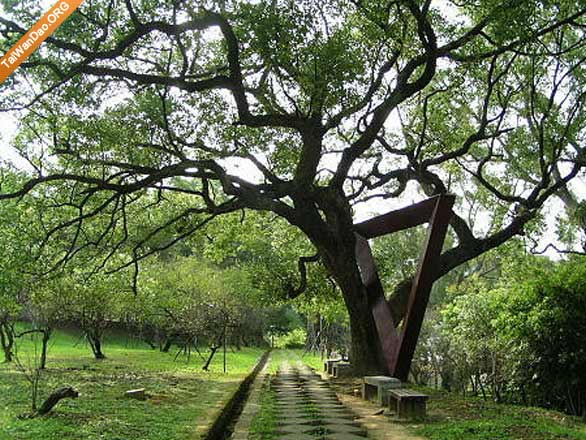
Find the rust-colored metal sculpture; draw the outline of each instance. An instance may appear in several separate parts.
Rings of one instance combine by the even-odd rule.
[[[439,195],[418,203],[371,219],[355,225],[356,239],[356,256],[368,297],[389,374],[402,380],[406,380],[408,375],[427,306],[431,289],[437,273],[439,258],[452,214],[452,208],[455,199],[453,195]],[[417,226],[424,223],[429,223],[427,236],[423,248],[418,268],[413,280],[406,313],[401,330],[397,329],[397,324],[393,320],[367,239],[369,239]]]

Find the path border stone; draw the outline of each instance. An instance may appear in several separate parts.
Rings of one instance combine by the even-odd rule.
[[[224,406],[219,415],[205,434],[201,438],[204,440],[222,440],[226,437],[227,431],[231,425],[239,416],[242,408],[239,404],[245,404],[250,388],[260,371],[266,366],[271,350],[267,350],[261,357],[253,369],[240,384],[232,396]]]
[[[264,386],[265,386],[268,379],[268,368],[271,362],[271,358],[269,354],[263,367],[260,371],[252,384],[248,399],[245,404],[243,409],[230,437],[231,440],[247,440],[248,438],[252,421],[258,413],[260,409],[260,401]]]
[[[362,382],[362,398],[366,400],[375,400],[380,406],[389,406],[389,400],[388,391],[391,389],[402,388],[402,384],[399,379],[387,376],[377,375],[379,376],[364,376]]]

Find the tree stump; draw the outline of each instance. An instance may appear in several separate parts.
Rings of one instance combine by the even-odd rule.
[[[130,390],[125,392],[125,396],[129,398],[132,398],[138,400],[146,400],[147,397],[144,388],[140,388],[142,389],[136,389]]]

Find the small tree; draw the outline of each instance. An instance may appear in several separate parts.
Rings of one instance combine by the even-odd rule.
[[[55,278],[39,280],[29,289],[25,298],[23,298],[23,305],[27,315],[33,326],[33,331],[41,335],[41,343],[39,367],[42,370],[46,368],[49,341],[53,332],[55,325],[60,321],[64,320],[67,303],[61,292],[59,286],[61,274],[56,274]]]
[[[45,334],[35,329],[31,329],[18,334],[15,340],[14,360],[17,368],[20,372],[29,386],[31,410],[34,413],[37,409],[43,370],[45,361],[44,357],[46,353],[40,346],[45,346]]]
[[[31,412],[20,417],[33,417],[49,413],[62,399],[69,398],[78,398],[79,392],[71,387],[63,387],[58,389],[51,393],[39,407],[40,390],[43,376],[44,364],[46,360],[46,348],[48,336],[44,330],[32,328],[17,335],[17,342],[15,345],[14,358],[16,367],[21,373],[28,385],[30,390],[30,398]],[[39,339],[43,348],[39,349]]]
[[[257,314],[257,322],[252,326],[250,318],[253,306],[257,306],[258,292],[252,287],[248,272],[237,268],[221,269],[193,257],[177,257],[165,264],[161,263],[144,271],[144,277],[152,280],[139,291],[140,302],[150,297],[154,306],[150,311],[151,326],[162,328],[167,335],[173,335],[180,345],[179,354],[184,353],[189,357],[192,349],[197,349],[197,345],[206,342],[210,348],[210,353],[203,366],[207,370],[215,353],[226,343],[239,341],[242,336],[257,337],[259,318],[263,317],[262,306]],[[148,273],[156,268],[159,273],[155,280]]]
[[[13,201],[0,205],[0,247],[1,251],[0,256],[0,346],[3,352],[5,362],[11,362],[13,358],[15,330],[14,323],[20,317],[22,310],[22,294],[28,290],[31,278],[29,273],[34,261],[32,257],[34,248],[38,245],[35,229],[37,225],[31,219],[34,215],[34,209],[25,201],[18,202]],[[10,174],[4,177],[4,187],[10,187],[16,184],[16,176]]]
[[[121,320],[125,306],[132,295],[132,280],[123,272],[118,272],[114,274],[101,273],[89,275],[78,270],[73,270],[59,278],[53,286],[53,294],[46,297],[47,301],[51,302],[58,297],[60,301],[63,319],[74,322],[79,325],[90,347],[95,359],[104,359],[106,356],[103,349],[103,339],[106,329],[114,322]]]

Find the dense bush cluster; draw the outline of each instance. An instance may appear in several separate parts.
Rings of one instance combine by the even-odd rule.
[[[419,382],[436,382],[445,388],[478,394],[500,401],[533,405],[560,409],[574,415],[586,415],[586,314],[586,265],[581,259],[573,259],[544,268],[535,263],[531,269],[516,268],[508,273],[503,273],[495,286],[477,277],[472,277],[453,289],[448,300],[431,314],[419,348],[414,377]]]

